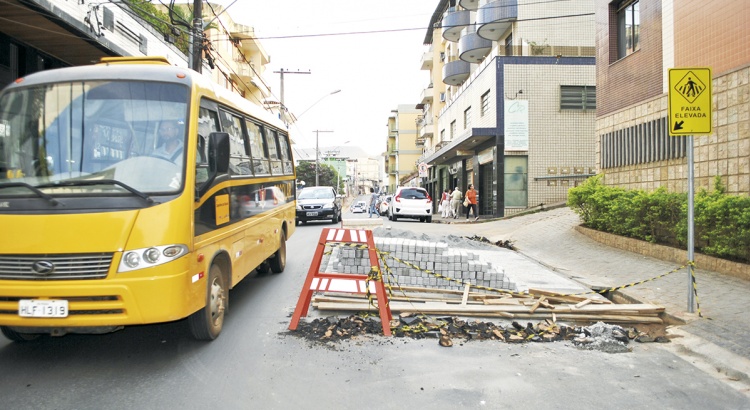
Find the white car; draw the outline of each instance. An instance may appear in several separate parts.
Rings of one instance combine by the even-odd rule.
[[[353,213],[363,213],[367,211],[367,206],[365,202],[363,201],[358,201],[357,203],[352,206],[351,211]]]
[[[432,199],[424,188],[416,187],[398,187],[389,204],[388,211],[388,219],[396,222],[398,218],[411,218],[430,223],[432,220]]]

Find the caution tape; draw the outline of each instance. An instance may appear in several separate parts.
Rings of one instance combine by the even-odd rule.
[[[380,256],[388,274],[398,284],[386,262],[386,258],[390,258],[397,262],[416,270],[446,281],[453,282],[464,286],[468,285],[474,288],[499,293],[522,297],[539,296],[532,293],[515,292],[505,289],[495,288],[473,284],[454,278],[449,277],[428,269],[422,268],[408,261],[396,257],[389,252],[381,251],[376,248],[376,251]],[[660,279],[679,271],[689,266],[695,267],[694,262],[690,261],[688,263],[663,274],[639,281],[617,286],[594,291],[575,293],[547,293],[543,296],[579,296],[591,294],[603,294],[609,292],[613,292]],[[368,245],[364,245],[340,242],[331,242],[328,244],[338,247],[347,247],[359,249],[369,249]],[[695,278],[694,269],[691,269],[692,283],[698,309],[698,316],[702,317],[698,300],[697,291],[697,283]],[[407,299],[409,298],[398,285],[402,292]],[[388,286],[391,290],[390,282]]]
[[[694,292],[697,309],[697,312],[699,317],[703,317],[703,316],[700,309],[700,304],[698,296],[697,287],[697,283],[695,275],[695,265],[693,261],[688,262],[688,263],[691,268],[692,269],[689,269],[691,273],[691,280],[693,287],[693,292]]]

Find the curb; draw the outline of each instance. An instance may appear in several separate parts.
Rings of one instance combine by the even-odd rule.
[[[677,328],[668,328],[667,332],[670,337],[670,343],[660,345],[678,356],[687,355],[694,359],[688,362],[698,369],[714,377],[721,382],[731,387],[750,398],[750,359],[737,355],[683,329]]]

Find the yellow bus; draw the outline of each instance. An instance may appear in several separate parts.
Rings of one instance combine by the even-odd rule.
[[[214,340],[222,330],[230,289],[251,273],[263,271],[283,272],[286,262],[286,241],[295,231],[295,171],[287,127],[276,116],[187,69],[175,67],[162,57],[103,58],[98,64],[40,72],[15,81],[0,93],[0,330],[8,338],[19,343],[43,335],[59,336],[69,333],[108,333],[130,325],[160,323],[185,319],[193,336],[201,340]]]

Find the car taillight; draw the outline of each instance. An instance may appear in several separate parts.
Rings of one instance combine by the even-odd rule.
[[[396,202],[400,202],[400,194],[395,196],[394,196],[393,200]]]
[[[430,195],[428,193],[427,196],[427,202],[428,204],[432,202],[432,199]]]

